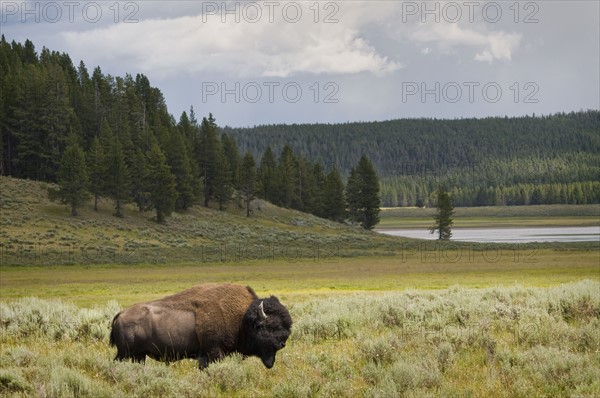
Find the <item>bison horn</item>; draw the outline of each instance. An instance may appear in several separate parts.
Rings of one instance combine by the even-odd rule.
[[[260,305],[259,306],[259,314],[262,319],[266,319],[267,317],[267,316],[264,310],[264,301],[261,301]]]

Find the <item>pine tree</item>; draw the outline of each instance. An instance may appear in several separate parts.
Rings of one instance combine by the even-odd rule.
[[[358,170],[361,175],[362,180],[364,184],[362,191],[363,196],[364,220],[362,224],[363,228],[368,229],[372,229],[380,220],[379,216],[381,203],[379,190],[380,190],[378,177],[372,164],[364,154],[360,160],[358,166]]]
[[[247,152],[243,158],[240,173],[240,189],[246,210],[246,216],[250,218],[251,212],[251,203],[255,198],[257,181],[256,166],[254,158],[250,152]]]
[[[288,208],[293,208],[298,209],[300,201],[299,190],[300,187],[299,182],[298,168],[296,159],[290,146],[285,145],[281,154],[277,170],[277,180],[278,184],[275,204]]]
[[[372,229],[379,221],[380,206],[381,202],[379,194],[379,180],[372,164],[364,154],[359,161],[358,165],[352,169],[349,178],[346,189],[346,196],[348,204],[348,210],[350,218],[353,222],[359,222],[364,229]]]
[[[327,191],[329,190],[327,182],[327,178],[320,163],[315,163],[312,168],[312,171],[315,188],[314,199],[312,213],[317,216],[323,218],[327,218],[327,204],[329,192]],[[345,202],[343,202],[342,206],[345,210]],[[343,184],[342,186],[342,196],[343,194]]]
[[[76,89],[72,91],[74,112],[77,114],[80,121],[85,145],[89,148],[93,140],[97,135],[99,131],[97,121],[96,123],[94,112],[94,88],[87,69],[83,61],[81,61],[77,69],[76,76],[77,81]]]
[[[217,173],[219,169],[219,150],[220,144],[217,133],[217,126],[211,113],[208,118],[203,118],[200,129],[199,138],[196,147],[196,156],[199,162],[199,167],[203,185],[204,202],[204,206],[208,208],[209,201],[215,197]]]
[[[219,210],[225,210],[226,206],[230,201],[233,193],[232,172],[230,163],[223,150],[220,143],[217,144],[215,156],[215,164],[213,186],[213,196],[217,201],[219,205]]]
[[[190,184],[191,186],[191,204],[202,194],[200,172],[200,166],[196,158],[197,150],[196,146],[198,137],[198,126],[194,115],[193,106],[190,111],[190,113],[194,118],[188,118],[187,113],[183,111],[177,126],[186,148],[186,153],[188,161],[191,178]],[[181,197],[178,201],[183,200]]]
[[[348,217],[352,223],[357,223],[361,222],[361,213],[360,215],[361,203],[362,181],[355,167],[351,168],[345,191],[345,195],[347,203]]]
[[[277,169],[275,157],[269,145],[266,149],[263,155],[257,172],[258,176],[258,196],[274,204],[276,200],[276,189],[278,184],[277,179]]]
[[[88,180],[86,169],[85,158],[83,150],[72,135],[69,139],[70,141],[61,158],[60,165],[57,176],[58,190],[52,189],[49,190],[49,196],[51,200],[58,200],[62,203],[71,205],[71,216],[78,216],[77,208],[87,200],[88,196],[87,188]]]
[[[156,210],[156,222],[161,223],[165,222],[165,217],[170,215],[174,209],[177,197],[176,184],[176,180],[172,173],[163,153],[158,145],[154,144],[148,154],[148,170],[146,178],[151,206]]]
[[[432,234],[437,230],[439,240],[449,240],[452,234],[451,229],[453,222],[452,214],[454,213],[454,209],[450,195],[448,193],[441,185],[435,193],[437,213],[434,218],[435,222],[434,226],[429,230]]]
[[[130,197],[130,180],[129,171],[126,164],[122,146],[118,137],[114,137],[108,147],[105,159],[105,169],[106,175],[105,184],[105,191],[108,196],[114,200],[115,206],[115,216],[119,217],[123,217],[122,209],[123,205]]]
[[[228,162],[231,174],[230,179],[232,185],[234,189],[239,189],[240,179],[240,164],[241,160],[238,147],[234,139],[225,133],[221,135],[221,143],[223,150],[224,155]]]
[[[150,195],[147,178],[149,174],[148,167],[148,160],[145,154],[140,148],[136,148],[132,157],[132,168],[130,171],[130,175],[140,176],[140,178],[134,178],[131,182],[131,188],[132,198],[137,207],[140,212],[144,212],[152,208],[151,204]]]
[[[298,157],[296,163],[298,170],[298,201],[295,209],[308,213],[315,214],[318,210],[319,205],[318,200],[317,187],[314,172],[313,165],[305,159],[301,157]]]
[[[167,161],[176,180],[176,187],[178,195],[175,206],[177,210],[185,210],[191,206],[194,200],[192,168],[188,156],[188,152],[183,138],[181,134],[178,130],[174,129],[169,133],[169,138],[163,146],[167,159]]]
[[[346,204],[344,194],[344,186],[340,175],[336,168],[333,168],[326,178],[324,188],[324,217],[336,221],[341,222],[345,219],[346,213]]]
[[[65,142],[69,132],[74,131],[71,122],[74,118],[72,110],[69,103],[68,90],[63,71],[56,65],[51,64],[46,67],[28,65],[21,74],[14,77],[17,82],[17,89],[14,93],[13,106],[7,120],[9,129],[14,131],[15,141],[15,152],[13,160],[18,177],[49,181],[55,181],[62,152],[65,147]]]
[[[87,155],[86,160],[87,171],[89,178],[89,190],[94,198],[94,211],[98,211],[98,200],[104,189],[104,181],[105,175],[104,171],[105,163],[104,159],[105,155],[98,137],[95,137],[93,140]]]

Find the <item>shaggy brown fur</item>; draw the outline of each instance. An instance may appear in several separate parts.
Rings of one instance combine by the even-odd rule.
[[[246,311],[252,302],[258,298],[251,287],[232,284],[206,284],[193,287],[184,291],[150,303],[156,303],[166,308],[194,312],[196,331],[201,350],[207,352],[209,356],[222,356],[217,352],[212,352],[211,348],[220,347],[222,351],[229,352],[234,351],[237,345],[240,325],[242,319]]]
[[[288,312],[275,297],[261,300],[250,287],[231,284],[207,284],[193,287],[182,292],[157,300],[138,304],[117,314],[113,320],[110,343],[117,346],[118,351],[115,359],[121,360],[131,358],[135,361],[143,362],[146,355],[158,360],[169,361],[185,358],[197,358],[202,369],[209,363],[235,351],[248,355],[260,356],[265,366],[272,367],[276,351],[284,347],[290,333],[291,319]],[[271,315],[263,319],[264,311],[269,311]],[[259,305],[264,302],[263,310],[259,312]]]

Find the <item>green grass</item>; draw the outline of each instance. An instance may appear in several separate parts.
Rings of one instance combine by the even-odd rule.
[[[115,300],[86,310],[60,300],[22,299],[0,303],[0,395],[14,397],[44,396],[53,397],[238,397],[261,396],[288,397],[384,397],[460,396],[487,397],[507,396],[566,397],[594,397],[600,395],[600,334],[600,282],[582,281],[548,288],[502,287],[475,289],[459,287],[435,291],[372,292],[306,297],[298,301],[293,295],[285,300],[294,321],[292,334],[285,349],[279,352],[274,368],[268,371],[257,358],[242,359],[239,355],[230,356],[200,372],[195,361],[183,360],[169,366],[149,359],[145,365],[113,362],[114,349],[108,346],[109,321],[120,306]]]
[[[0,178],[0,397],[95,397],[359,397],[486,396],[594,397],[600,395],[600,254],[597,243],[512,245],[426,242],[383,236],[259,202],[251,220],[233,205],[226,213],[198,206],[170,218],[167,225],[156,225],[148,214],[127,206],[125,219],[113,218],[110,201],[102,201],[98,214],[87,204],[79,218],[70,218],[66,207],[47,202],[45,183]],[[262,296],[276,293],[289,308],[294,321],[293,334],[272,370],[265,369],[258,359],[231,356],[201,372],[194,361],[184,360],[169,366],[150,360],[145,365],[112,362],[115,350],[108,345],[109,322],[119,309],[141,301],[155,299],[205,282],[235,282],[252,286]],[[461,216],[475,224],[490,221],[523,224],[551,222],[552,216],[562,223],[586,224],[598,207],[538,207],[525,209],[503,208],[465,209]],[[414,218],[414,225],[425,222],[420,209],[384,210],[382,222]]]
[[[70,217],[68,207],[47,201],[47,183],[1,177],[2,192],[0,199],[0,263],[12,265],[51,264],[153,263],[230,261],[237,258],[262,259],[311,258],[320,253],[334,252],[339,256],[352,256],[382,253],[397,243],[398,239],[363,230],[357,227],[336,223],[296,211],[283,209],[260,200],[254,201],[254,215],[249,218],[245,217],[245,211],[232,203],[225,212],[196,205],[184,213],[174,213],[163,226],[152,220],[153,213],[140,213],[131,205],[125,206],[123,219],[113,217],[112,201],[100,200],[99,212],[93,212],[91,202],[82,207],[79,217]],[[220,255],[221,251],[227,251],[227,259]]]
[[[525,227],[580,226],[600,226],[600,203],[592,205],[550,205],[528,206],[495,206],[464,208],[455,208],[454,221],[454,227],[468,228],[473,227]],[[380,229],[405,228],[430,228],[433,224],[434,208],[384,208],[381,213],[381,221],[376,227]]]
[[[507,246],[502,249],[481,249],[480,245],[444,246],[417,246],[401,246],[394,255],[379,257],[337,258],[325,258],[308,261],[268,261],[155,265],[31,266],[0,267],[0,283],[1,299],[6,300],[27,296],[64,299],[85,306],[102,303],[114,298],[126,305],[163,296],[199,283],[226,281],[252,285],[259,292],[299,297],[317,294],[328,295],[358,291],[420,289],[443,289],[455,285],[470,287],[511,286],[516,283],[528,286],[548,286],[585,279],[600,280],[600,252],[593,250],[563,250],[541,249],[536,246],[513,247]]]

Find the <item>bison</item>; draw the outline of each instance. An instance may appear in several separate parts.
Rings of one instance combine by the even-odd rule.
[[[245,356],[258,356],[269,370],[274,365],[276,352],[284,347],[289,336],[292,322],[289,312],[275,296],[263,299],[259,299],[251,287],[231,284],[207,284],[196,286],[176,294],[158,300],[140,303],[118,313],[113,319],[110,337],[110,344],[117,347],[116,360],[131,359],[135,362],[144,362],[147,355],[156,360],[168,362],[188,358],[198,359],[200,369],[221,358],[234,352],[238,352]]]

